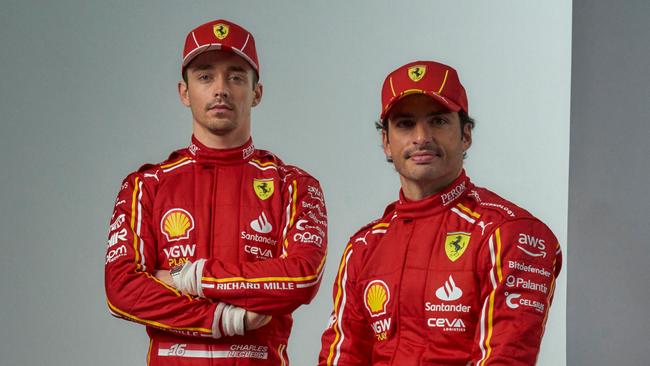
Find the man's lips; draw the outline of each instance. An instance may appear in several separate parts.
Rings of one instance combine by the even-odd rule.
[[[220,103],[214,103],[216,104],[211,104],[207,106],[207,110],[210,111],[221,112],[230,111],[233,109],[231,105]]]
[[[432,150],[416,150],[418,151],[411,152],[407,154],[407,158],[417,163],[426,163],[431,161],[441,156],[439,154]]]

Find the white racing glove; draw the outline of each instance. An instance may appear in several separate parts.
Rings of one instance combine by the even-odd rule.
[[[170,270],[170,274],[175,288],[185,294],[188,294],[194,296],[204,297],[201,286],[201,280],[205,259],[199,259],[193,263],[188,261],[184,265],[175,267]]]
[[[220,338],[224,336],[244,335],[246,330],[254,330],[262,327],[268,323],[272,317],[245,310],[245,309],[222,302],[218,304],[215,309],[212,326],[212,334],[213,338]],[[195,296],[204,297],[201,286],[201,280],[205,259],[200,259],[192,263],[188,261],[184,265],[175,267],[171,269],[170,273],[175,288],[185,294]]]

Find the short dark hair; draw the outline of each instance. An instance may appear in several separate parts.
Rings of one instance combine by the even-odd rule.
[[[182,78],[185,83],[188,84],[188,77],[187,72],[188,68],[187,66],[182,69]],[[253,83],[252,85],[254,89],[255,87],[259,81],[259,77],[258,73],[254,70],[253,71]]]
[[[460,110],[458,113],[460,121],[460,127],[461,133],[463,133],[465,125],[470,125],[470,131],[474,129],[476,123],[475,119],[470,116],[466,111]],[[375,128],[379,131],[384,131],[388,134],[389,124],[388,117],[375,121]],[[463,155],[464,160],[467,156],[466,151]],[[392,159],[387,159],[388,162],[392,162]]]

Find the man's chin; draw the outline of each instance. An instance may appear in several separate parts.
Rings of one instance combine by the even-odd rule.
[[[419,164],[414,166],[409,167],[408,171],[404,172],[406,177],[410,180],[423,183],[429,182],[433,182],[438,181],[446,175],[446,174],[433,164]]]
[[[236,130],[236,124],[231,121],[222,121],[224,122],[218,121],[220,122],[213,122],[208,125],[208,129],[212,134],[220,136],[224,136],[230,134]]]

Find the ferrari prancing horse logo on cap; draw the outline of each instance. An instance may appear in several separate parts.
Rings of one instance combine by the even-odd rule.
[[[423,78],[426,72],[426,66],[422,65],[417,65],[410,67],[408,70],[408,75],[409,77],[412,81],[417,82]]]
[[[221,23],[218,23],[213,26],[213,31],[215,35],[219,40],[223,40],[224,39],[228,36],[229,32],[229,26],[225,24]]]

